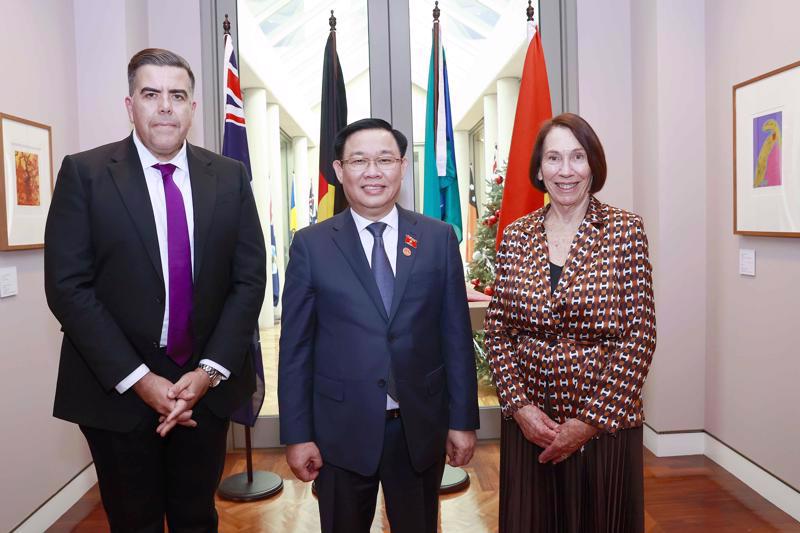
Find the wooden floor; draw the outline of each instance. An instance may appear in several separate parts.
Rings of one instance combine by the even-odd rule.
[[[645,450],[645,476],[646,532],[651,533],[679,533],[800,532],[800,524],[768,502],[713,462],[702,456],[657,458]],[[259,450],[254,455],[255,469],[272,470],[284,478],[284,491],[271,499],[252,503],[235,503],[218,500],[221,533],[309,533],[319,531],[317,505],[308,485],[293,479],[283,457],[282,450]],[[445,533],[497,533],[499,444],[495,441],[481,442],[475,458],[467,470],[471,477],[471,485],[464,493],[443,497],[441,504],[441,531]],[[108,531],[96,486],[47,531],[62,533],[66,532],[99,533]],[[225,475],[244,471],[244,455],[236,451],[228,455]],[[372,532],[389,531],[380,501]]]

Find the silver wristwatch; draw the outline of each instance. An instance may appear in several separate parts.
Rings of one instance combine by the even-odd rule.
[[[205,364],[199,364],[199,368],[206,372],[209,377],[210,383],[209,387],[212,388],[216,387],[222,381],[223,377],[222,373],[213,367],[209,365]]]

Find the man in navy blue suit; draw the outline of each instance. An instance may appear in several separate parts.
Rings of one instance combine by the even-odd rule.
[[[478,424],[477,383],[463,271],[456,237],[450,225],[399,207],[396,202],[407,165],[405,136],[381,119],[365,119],[350,124],[338,133],[335,143],[335,170],[351,207],[336,216],[297,232],[292,243],[283,296],[278,389],[282,443],[286,444],[287,461],[298,479],[316,482],[323,533],[367,533],[373,520],[379,483],[383,487],[386,509],[393,533],[437,532],[438,491],[447,454],[451,466],[463,466],[472,458]]]

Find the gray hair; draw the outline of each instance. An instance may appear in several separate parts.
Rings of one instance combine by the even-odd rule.
[[[129,62],[127,71],[128,75],[129,95],[133,97],[134,86],[136,73],[139,68],[145,65],[168,66],[177,67],[186,70],[190,79],[191,92],[193,93],[195,85],[195,77],[188,62],[181,56],[169,50],[157,48],[148,48],[140,51],[133,56]]]

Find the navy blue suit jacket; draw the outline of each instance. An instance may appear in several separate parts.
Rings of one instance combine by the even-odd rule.
[[[413,466],[419,472],[443,457],[448,429],[467,430],[478,429],[477,380],[463,270],[455,235],[450,225],[398,207],[399,225],[395,289],[391,311],[386,313],[349,209],[327,220],[296,232],[292,244],[283,295],[278,389],[280,409],[281,441],[286,444],[314,441],[320,449],[324,461],[366,476],[377,470],[383,447],[388,372],[392,363],[406,436]],[[406,235],[416,240],[416,248],[404,243]]]

